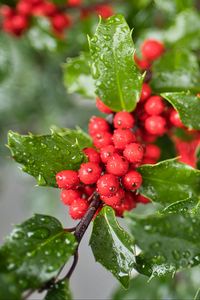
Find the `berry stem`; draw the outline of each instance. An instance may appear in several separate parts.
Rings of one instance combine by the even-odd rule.
[[[101,201],[98,194],[95,191],[91,197],[92,200],[90,205],[86,213],[82,219],[81,220],[76,227],[75,233],[74,234],[77,239],[78,243],[81,241],[88,227],[94,216],[96,212],[100,206],[102,202]]]
[[[69,270],[67,274],[64,278],[64,279],[69,280],[75,269],[78,262],[79,255],[78,252],[78,247],[75,253],[73,258],[73,262],[70,269]]]

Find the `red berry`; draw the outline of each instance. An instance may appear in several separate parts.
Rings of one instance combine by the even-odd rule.
[[[170,114],[170,122],[175,126],[180,128],[184,126],[179,116],[179,113],[175,110],[173,109]]]
[[[158,161],[154,159],[149,157],[144,157],[142,162],[142,166],[144,164],[156,164],[157,162]]]
[[[113,13],[113,9],[112,6],[108,5],[104,4],[106,5],[96,5],[95,10],[95,12],[103,18],[108,18],[113,15],[114,11]]]
[[[56,178],[57,184],[59,188],[69,189],[73,189],[77,188],[77,187],[79,183],[78,172],[70,170],[64,170],[56,174]]]
[[[84,216],[88,209],[89,205],[86,200],[85,200],[81,198],[74,200],[70,206],[69,211],[70,216],[74,219],[77,220],[75,219],[80,219]]]
[[[95,192],[96,188],[95,186],[88,185],[84,185],[84,193],[88,196],[90,196]]]
[[[79,191],[70,189],[71,190],[63,189],[61,192],[61,199],[64,205],[71,205],[73,201],[79,198],[80,198],[80,193]]]
[[[2,15],[4,17],[8,18],[13,16],[15,12],[14,9],[13,9],[7,5],[1,5],[0,8],[0,15]]]
[[[107,163],[106,165],[106,169],[108,173],[118,176],[122,176],[126,174],[128,170],[129,166],[129,164],[126,158],[122,156],[118,155],[120,154],[115,153],[114,155],[109,158]]]
[[[99,153],[94,149],[92,148],[85,148],[83,151],[87,157],[90,162],[97,163],[99,164],[101,162]]]
[[[153,135],[163,135],[166,131],[166,121],[163,117],[159,116],[149,116],[145,121],[145,127],[148,132]]]
[[[125,192],[125,196],[122,200],[120,204],[115,206],[114,208],[116,213],[116,215],[121,217],[125,211],[129,211],[136,207],[136,202],[135,195],[131,192]]]
[[[124,157],[126,157],[129,162],[133,163],[137,163],[142,161],[144,153],[144,149],[142,145],[138,143],[130,143],[132,144],[128,144],[123,152]]]
[[[133,128],[135,122],[134,118],[131,113],[125,112],[117,112],[115,116],[113,121],[114,125],[114,127],[118,129],[118,128],[125,129]]]
[[[149,69],[151,65],[149,61],[143,58],[144,59],[139,59],[135,54],[134,57],[135,62],[137,65],[141,70],[145,70]]]
[[[143,101],[150,97],[152,92],[151,88],[147,83],[143,83],[142,88],[140,99],[140,101]]]
[[[69,15],[60,13],[55,14],[57,15],[52,16],[51,20],[53,28],[56,31],[61,32],[66,28],[70,27],[71,23],[71,19],[70,19]]]
[[[136,171],[132,170],[133,171],[129,171],[123,178],[123,183],[124,187],[128,190],[133,191],[137,189],[141,186],[142,182],[142,178],[141,174]]]
[[[138,194],[136,198],[137,202],[145,204],[147,204],[151,202],[150,199],[147,198],[140,194]]]
[[[32,4],[28,2],[24,1],[19,1],[17,4],[16,8],[19,13],[19,14],[23,15],[28,16],[31,14],[32,8]]]
[[[111,197],[111,196],[115,195],[119,188],[119,182],[117,177],[111,174],[103,174],[105,175],[101,176],[97,182],[97,187],[98,193],[102,196]]]
[[[164,46],[162,42],[156,40],[150,39],[145,41],[144,42],[141,47],[141,51],[144,57],[149,60],[152,61],[159,58],[163,53],[164,51]]]
[[[134,140],[136,140],[134,133],[129,129],[117,129],[116,131],[115,129],[113,136],[113,140],[114,146],[118,149],[123,150],[126,146],[126,145],[136,141]]]
[[[16,15],[12,17],[12,26],[15,33],[17,33],[21,34],[28,26],[28,21],[26,17],[22,15]]]
[[[111,144],[112,144],[112,134],[109,132],[103,132],[101,133],[97,133],[96,136],[93,136],[93,142],[95,146],[95,147],[100,148],[107,146]]]
[[[88,129],[90,135],[93,136],[97,134],[97,133],[104,132],[108,132],[110,129],[110,127],[106,120],[103,118],[94,116],[90,119]]]
[[[145,151],[145,157],[147,157],[155,160],[156,161],[160,158],[161,152],[160,148],[156,145],[152,144],[148,144],[147,146],[146,144]]]
[[[113,113],[112,112],[112,110],[101,101],[100,98],[96,98],[96,106],[100,112],[107,114]]]
[[[102,147],[100,150],[100,156],[103,163],[107,163],[108,159],[116,152],[115,147],[112,145],[107,145],[109,146]]]
[[[161,114],[164,110],[164,104],[161,97],[159,96],[151,96],[146,102],[144,107],[146,112],[150,115],[157,115]]]
[[[54,3],[49,2],[45,2],[41,4],[42,6],[43,15],[51,17],[49,16],[52,16],[57,13],[57,9],[56,5],[52,4]]]
[[[70,6],[80,6],[82,2],[82,0],[68,0],[67,4]]]
[[[102,172],[100,165],[96,163],[89,162],[87,163],[83,163],[80,168],[78,172],[80,180],[85,184],[92,184],[96,183],[99,178],[101,175],[101,170]]]
[[[115,207],[116,205],[120,205],[120,204],[123,200],[125,196],[125,194],[124,190],[120,188],[115,194],[116,195],[110,196],[112,197],[107,197],[102,195],[101,198],[102,201],[106,203],[105,204],[109,205],[110,206]]]

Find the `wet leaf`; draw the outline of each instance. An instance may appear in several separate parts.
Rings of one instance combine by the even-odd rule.
[[[131,111],[135,108],[140,96],[141,88],[143,77],[138,70],[133,60],[134,51],[135,51],[131,35],[131,32],[123,16],[119,15],[116,15],[106,20],[101,20],[94,36],[89,39],[89,43],[91,56],[91,64],[92,74],[95,81],[96,93],[105,104],[115,111],[120,111],[122,110]]]
[[[12,274],[1,274],[0,272],[0,300],[6,300],[4,299],[15,300],[21,300],[22,298],[22,292],[16,279]]]
[[[100,263],[114,275],[126,289],[129,285],[130,275],[134,265],[135,257],[133,252],[134,242],[127,232],[122,228],[119,225],[116,220],[115,214],[112,208],[108,207],[104,207],[94,221],[93,229],[91,238],[90,243],[95,259]]]
[[[195,295],[197,287],[197,284],[193,278],[196,274],[190,274],[187,269],[187,272],[182,272],[178,274],[174,277],[169,276],[153,278],[149,282],[147,276],[139,275],[131,280],[129,289],[125,290],[121,287],[119,287],[112,297],[113,300],[153,300],[151,299],[162,300],[166,299],[170,300],[177,299],[185,300],[192,299],[192,295]]]
[[[81,53],[79,57],[72,58],[68,58],[67,61],[64,65],[63,69],[64,73],[64,83],[67,89],[68,93],[78,93],[87,98],[90,98],[95,99],[95,88],[94,81],[91,74],[90,65],[90,54],[85,52]]]
[[[195,50],[195,49],[199,49],[200,43],[200,17],[198,12],[193,9],[187,9],[182,12],[175,17],[174,23],[170,28],[163,33],[164,38],[167,43],[172,44],[178,45],[181,48],[187,48]]]
[[[66,280],[62,280],[53,285],[53,286],[48,292],[44,300],[71,300],[72,298],[71,293],[69,289],[69,284]]]
[[[195,129],[200,130],[200,97],[194,95],[189,93],[183,93],[163,93],[162,95],[166,100],[170,102],[179,113],[181,120],[185,126],[186,126],[191,129]]]
[[[75,252],[77,245],[74,235],[65,231],[59,221],[53,217],[37,214],[20,225],[16,226],[0,250],[0,268],[2,273],[12,274],[16,277],[20,285],[21,289],[25,290],[28,289],[36,289],[42,286],[46,282],[56,276],[60,269]]]
[[[197,167],[200,171],[200,147],[198,147],[196,152],[197,162]]]
[[[185,49],[181,49],[177,48],[179,49],[174,49],[165,53],[153,66],[153,75],[151,83],[152,87],[155,92],[171,92],[186,91],[190,90],[197,93],[200,89],[200,71],[197,58],[192,52]]]
[[[200,223],[199,214],[179,214],[175,213],[164,215],[158,213],[145,217],[139,217],[133,214],[129,213],[128,217],[131,231],[136,240],[136,243],[142,251],[136,258],[136,267],[139,272],[148,276],[162,276],[168,273],[172,273],[183,268],[188,268],[200,264],[200,258],[199,237]]]
[[[169,137],[168,135],[163,135],[165,136],[160,137],[156,140],[156,144],[158,145],[161,151],[161,156],[159,160],[161,161],[173,158],[176,156],[176,153],[174,145],[172,141]]]
[[[198,198],[200,195],[200,171],[193,168],[188,165],[182,163],[177,161],[177,159],[168,159],[170,160],[163,161],[157,164],[153,165],[143,165],[138,169],[141,174],[143,178],[143,182],[140,191],[143,195],[164,206],[183,200],[193,198]]]
[[[53,130],[51,135],[23,135],[10,131],[8,135],[8,145],[14,159],[20,164],[24,165],[23,170],[37,179],[38,186],[48,186],[57,187],[56,183],[55,176],[59,171],[69,169],[75,170],[79,168],[80,164],[84,161],[85,157],[81,149],[91,145],[91,141],[86,134],[84,134],[81,130],[59,129],[53,129]]]

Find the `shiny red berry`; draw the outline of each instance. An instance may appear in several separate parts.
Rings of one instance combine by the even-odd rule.
[[[87,163],[83,163],[80,168],[78,172],[80,180],[85,184],[92,184],[96,183],[99,178],[101,175],[101,170],[102,172],[100,165],[96,163],[89,162]]]
[[[110,197],[114,195],[115,195],[119,188],[119,182],[117,177],[112,174],[103,174],[105,175],[101,176],[97,182],[97,189],[98,193],[102,196]]]
[[[116,195],[110,196],[112,197],[107,197],[102,195],[101,198],[102,201],[107,205],[112,206],[110,207],[115,207],[116,205],[120,205],[120,204],[123,200],[125,196],[125,192],[124,190],[120,188],[115,194]]]
[[[98,133],[106,132],[110,130],[110,127],[106,120],[103,118],[94,116],[90,119],[88,129],[90,135],[93,136],[97,134]]]
[[[144,154],[144,150],[143,146],[139,143],[131,143],[126,146],[123,152],[124,157],[126,157],[129,162],[134,163],[138,163],[142,161]]]
[[[114,132],[113,136],[113,140],[114,146],[118,149],[123,150],[126,146],[126,145],[136,141],[134,140],[136,140],[134,133],[129,129],[116,129]]]
[[[163,117],[159,116],[149,116],[145,121],[145,127],[148,132],[153,135],[163,135],[166,131],[166,121]]]
[[[165,107],[162,99],[160,96],[151,96],[146,102],[144,107],[146,112],[150,115],[157,115],[161,114],[164,110]]]
[[[159,41],[151,39],[147,40],[145,40],[141,47],[141,51],[143,56],[147,59],[151,61],[152,61],[159,58],[163,53],[165,49],[163,43]]]
[[[87,201],[81,198],[74,200],[70,206],[69,211],[70,216],[75,220],[80,219],[84,216],[88,209],[89,205]]]
[[[126,174],[128,170],[129,166],[129,164],[126,158],[116,153],[114,153],[108,160],[106,165],[106,169],[108,173],[118,176],[122,176]]]
[[[19,1],[17,4],[16,9],[18,13],[22,15],[29,16],[31,14],[32,8],[32,4],[30,2],[24,1]]]
[[[114,12],[112,6],[108,5],[98,4],[100,5],[96,5],[95,9],[94,9],[97,14],[98,15],[99,15],[103,18],[108,18],[113,15]]]
[[[80,6],[82,2],[82,0],[68,0],[67,4],[70,6],[74,7],[75,6]]]
[[[65,29],[69,27],[71,24],[71,18],[69,17],[70,16],[65,14],[59,13],[56,14],[51,17],[51,19],[52,25],[54,30],[60,32],[61,32]]]
[[[135,120],[131,113],[125,112],[119,112],[115,114],[113,122],[114,123],[114,127],[118,129],[118,128],[125,129],[133,128],[135,121]]]
[[[143,83],[142,88],[140,99],[140,101],[143,101],[150,97],[152,92],[151,88],[147,83]]]
[[[87,157],[90,162],[97,163],[99,164],[101,162],[99,153],[93,148],[85,148],[83,151]]]
[[[84,190],[83,188],[84,194],[87,194],[85,195],[90,196],[95,192],[96,188],[96,186],[90,185],[84,185]]]
[[[107,145],[109,146],[102,147],[100,150],[100,157],[103,163],[107,163],[108,160],[116,151],[115,147],[112,145]]]
[[[131,192],[125,192],[125,196],[122,200],[120,204],[115,206],[114,208],[117,216],[121,217],[125,211],[129,211],[136,207],[136,203],[135,194],[134,194]]]
[[[73,189],[77,188],[78,185],[80,181],[79,182],[78,172],[71,170],[64,170],[56,174],[56,181],[59,188],[69,189]]]
[[[101,133],[97,133],[94,137],[93,135],[93,142],[96,148],[100,149],[101,148],[109,145],[112,144],[112,134],[109,132],[99,132]]]
[[[181,120],[178,112],[174,109],[173,109],[170,114],[170,121],[174,126],[179,128],[183,127],[183,124]]]
[[[71,190],[63,189],[61,192],[61,201],[62,201],[64,205],[71,205],[73,201],[79,198],[80,198],[80,192],[77,190]]]
[[[100,98],[96,98],[96,106],[100,112],[107,114],[113,113],[112,112],[112,110],[101,101]]]
[[[145,157],[147,157],[155,160],[156,161],[160,158],[161,152],[160,148],[157,145],[153,144],[148,144],[147,146],[146,144],[145,151]]]
[[[138,58],[135,54],[134,57],[135,62],[137,65],[141,70],[145,70],[149,69],[151,65],[149,61],[143,58],[142,59]]]
[[[137,202],[144,204],[146,204],[151,203],[150,199],[147,199],[149,198],[142,196],[144,195],[138,194],[136,197]]]
[[[142,182],[142,178],[141,174],[136,171],[132,170],[130,171],[124,176],[122,181],[124,186],[127,190],[133,191],[137,189],[141,186]]]

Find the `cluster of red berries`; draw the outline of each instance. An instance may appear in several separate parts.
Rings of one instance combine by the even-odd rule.
[[[139,193],[139,189],[142,183],[142,177],[137,168],[143,164],[153,164],[157,163],[161,154],[160,148],[155,143],[158,138],[165,134],[171,135],[173,127],[180,127],[184,130],[187,130],[182,123],[177,112],[159,96],[153,94],[149,83],[144,83],[142,89],[139,103],[134,111],[130,113],[123,111],[115,113],[97,97],[96,106],[102,113],[109,114],[107,120],[101,117],[93,116],[89,122],[88,130],[93,142],[95,148],[87,148],[83,150],[88,160],[88,162],[82,164],[78,171],[65,170],[58,173],[56,177],[58,187],[62,189],[61,194],[61,199],[64,204],[69,206],[69,213],[73,219],[78,219],[83,217],[87,210],[93,194],[98,193],[103,205],[110,205],[115,211],[117,216],[122,216],[125,211],[129,211],[136,207],[137,203],[141,203],[145,204],[150,201]],[[151,40],[146,40],[142,46],[142,54],[148,62],[157,59],[164,51],[164,45],[159,42]]]
[[[0,17],[2,17],[2,24],[1,26],[4,31],[10,34],[18,37],[22,35],[31,25],[32,17],[42,16],[47,18],[50,22],[52,28],[52,32],[59,38],[63,38],[63,34],[65,30],[71,27],[73,23],[73,19],[72,14],[69,14],[69,12],[72,7],[77,8],[80,14],[81,19],[85,18],[92,14],[100,15],[104,18],[110,17],[113,13],[112,7],[108,5],[94,5],[90,7],[85,8],[81,6],[83,1],[81,0],[70,0],[66,1],[66,7],[60,7],[50,1],[46,0],[19,0],[14,8],[7,5],[0,6]]]

